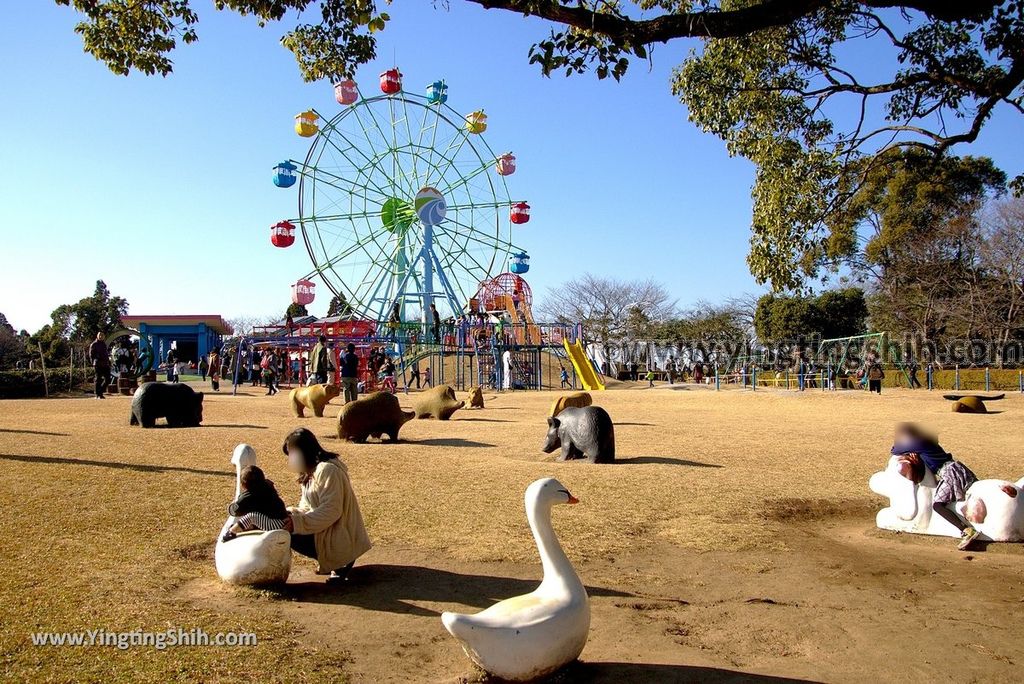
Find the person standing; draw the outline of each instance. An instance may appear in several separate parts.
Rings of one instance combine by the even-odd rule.
[[[869,367],[867,372],[868,384],[868,388],[870,392],[875,392],[880,395],[882,390],[882,381],[885,376],[885,374],[880,363],[876,360],[874,360]]]
[[[569,376],[567,371],[565,367],[560,365],[560,387],[564,389],[565,388],[570,386]]]
[[[416,389],[420,389],[421,377],[420,369],[418,360],[413,362],[410,374],[410,381],[415,381]]]
[[[208,359],[209,369],[209,376],[212,388],[215,392],[219,391],[219,382],[221,375],[221,361],[216,348],[210,352]]]
[[[436,343],[441,344],[440,329],[440,316],[435,304],[431,301],[430,309],[432,317],[432,321],[433,335]]]
[[[341,362],[341,378],[343,389],[344,402],[347,403],[354,401],[358,398],[358,374],[359,358],[355,352],[355,344],[349,343],[343,356]]]
[[[110,368],[109,351],[105,342],[105,336],[103,332],[98,332],[95,339],[90,345],[88,353],[89,358],[94,368],[95,377],[94,384],[95,397],[99,399],[104,399],[106,390],[110,380]]]
[[[328,381],[328,357],[327,340],[325,335],[320,335],[317,342],[312,351],[310,357],[310,368],[317,384],[326,384]]]
[[[246,360],[241,368],[246,368],[244,376],[240,376],[242,382],[249,381],[253,387],[262,385],[262,358],[259,350],[254,349],[250,352],[246,352],[242,357]]]
[[[385,361],[381,370],[382,390],[395,394],[397,389],[395,378],[396,367],[393,360],[389,357]]]
[[[911,389],[921,388],[921,384],[917,376],[918,375],[919,367],[918,363],[913,358],[908,366],[909,381]]]
[[[265,384],[268,390],[266,395],[271,396],[277,393],[276,380],[276,376],[278,364],[276,353],[273,349],[269,349],[264,354],[261,363]]]
[[[175,382],[175,375],[177,358],[173,349],[169,349],[166,358],[167,369],[166,372],[168,382]]]
[[[424,369],[423,378],[423,383],[425,387],[433,387],[432,382],[432,370],[429,365]]]
[[[208,359],[204,357],[199,360],[198,369],[201,375],[201,380],[205,382],[209,368]]]
[[[394,304],[390,314],[387,325],[388,331],[388,338],[392,340],[396,339],[401,325],[401,303],[396,301]]]

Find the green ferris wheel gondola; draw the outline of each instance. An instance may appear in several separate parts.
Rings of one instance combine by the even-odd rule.
[[[403,320],[428,315],[429,305],[434,302],[442,316],[459,315],[482,282],[503,269],[510,253],[521,251],[512,244],[512,208],[518,203],[508,195],[506,166],[485,141],[480,127],[447,105],[444,98],[401,91],[359,99],[330,118],[319,113],[320,124],[303,163],[292,161],[298,168],[299,228],[314,268],[309,277],[318,276],[334,294],[345,296],[358,317],[384,322],[398,304]]]

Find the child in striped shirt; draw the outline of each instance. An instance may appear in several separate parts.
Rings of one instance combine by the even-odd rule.
[[[278,494],[272,481],[268,480],[262,470],[256,466],[246,466],[240,473],[241,492],[237,500],[231,503],[228,508],[228,514],[237,518],[223,538],[225,542],[235,538],[240,532],[255,530],[274,530],[283,528],[288,515],[284,502]]]

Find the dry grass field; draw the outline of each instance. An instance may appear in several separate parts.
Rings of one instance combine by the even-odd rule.
[[[989,415],[954,415],[938,393],[891,390],[882,395],[677,388],[609,390],[594,397],[615,419],[619,464],[554,463],[540,451],[551,393],[486,393],[486,409],[459,411],[451,422],[415,421],[404,427],[400,444],[350,445],[333,439],[337,404],[322,419],[290,417],[286,392],[270,398],[255,389],[207,396],[203,428],[146,430],[128,427],[129,397],[0,401],[0,505],[5,523],[0,555],[0,670],[5,681],[254,681],[455,682],[478,677],[438,618],[444,609],[474,610],[533,587],[541,572],[523,512],[523,489],[537,477],[557,476],[582,503],[554,509],[555,528],[593,598],[592,634],[580,662],[554,678],[560,682],[817,681],[844,682],[1019,681],[1024,663],[1024,547],[998,544],[970,554],[958,553],[952,539],[882,533],[874,528],[874,511],[884,503],[867,489],[867,478],[885,462],[895,422],[913,419],[938,430],[943,445],[983,477],[1024,476],[1024,397],[1012,394]],[[231,589],[217,580],[211,554],[235,488],[230,452],[242,440],[255,446],[262,465],[290,504],[299,498],[280,451],[283,436],[299,424],[312,428],[348,465],[375,548],[358,562],[347,587],[327,588],[307,560],[296,558],[288,586],[275,590]],[[33,646],[31,632],[163,630],[178,628],[257,633],[257,647],[173,649]]]

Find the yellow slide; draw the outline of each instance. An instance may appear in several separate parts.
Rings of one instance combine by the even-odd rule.
[[[567,339],[563,339],[563,344],[569,358],[585,390],[591,391],[596,390],[605,390],[605,386],[586,355],[585,351],[580,340],[577,340],[574,344],[570,344]]]

